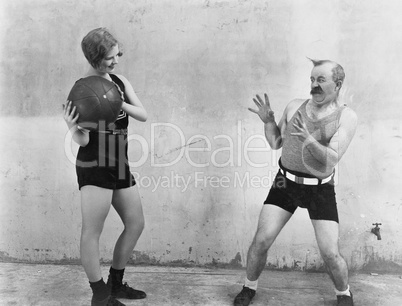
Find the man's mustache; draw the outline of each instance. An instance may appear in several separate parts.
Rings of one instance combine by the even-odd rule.
[[[319,94],[323,93],[322,89],[319,87],[315,87],[311,89],[310,94]]]

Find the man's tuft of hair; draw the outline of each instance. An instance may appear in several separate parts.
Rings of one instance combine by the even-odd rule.
[[[332,72],[332,76],[333,80],[335,83],[340,82],[343,84],[345,77],[345,73],[343,67],[339,64],[333,61],[329,60],[322,60],[312,59],[308,57],[307,57],[313,64],[314,67],[320,66],[328,63],[333,65]]]

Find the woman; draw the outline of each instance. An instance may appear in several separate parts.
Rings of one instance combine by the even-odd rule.
[[[119,42],[104,28],[98,28],[89,32],[82,41],[81,46],[84,54],[90,65],[89,69],[84,77],[93,76],[100,76],[116,84],[124,98],[120,113],[116,121],[109,130],[101,131],[89,131],[79,126],[77,122],[79,115],[70,100],[63,106],[64,117],[74,141],[80,145],[77,157],[76,170],[81,197],[82,229],[80,245],[81,261],[93,292],[91,305],[124,305],[115,298],[141,299],[146,297],[145,292],[134,289],[122,282],[125,267],[144,228],[144,218],[138,189],[133,176],[130,172],[127,159],[127,129],[129,120],[128,116],[143,122],[147,120],[147,113],[127,79],[120,75],[112,74],[122,53],[119,48]],[[124,225],[124,229],[117,241],[114,250],[112,264],[110,268],[107,284],[103,280],[100,267],[99,240],[103,227],[111,205],[116,210]]]

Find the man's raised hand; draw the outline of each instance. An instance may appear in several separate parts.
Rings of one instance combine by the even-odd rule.
[[[260,118],[264,123],[268,123],[275,122],[274,113],[271,108],[270,105],[268,96],[265,92],[264,96],[265,98],[265,103],[258,94],[255,99],[254,97],[253,100],[254,102],[258,108],[258,110],[252,109],[253,108],[248,108],[248,110],[258,115]]]

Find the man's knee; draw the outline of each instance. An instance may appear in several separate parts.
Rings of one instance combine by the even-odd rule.
[[[335,251],[329,251],[325,252],[321,252],[321,255],[323,260],[326,264],[330,266],[337,265],[340,261],[344,261],[344,260],[340,253]]]
[[[262,233],[257,232],[254,238],[253,243],[255,248],[259,253],[263,253],[268,251],[273,242],[275,238],[269,235]]]

